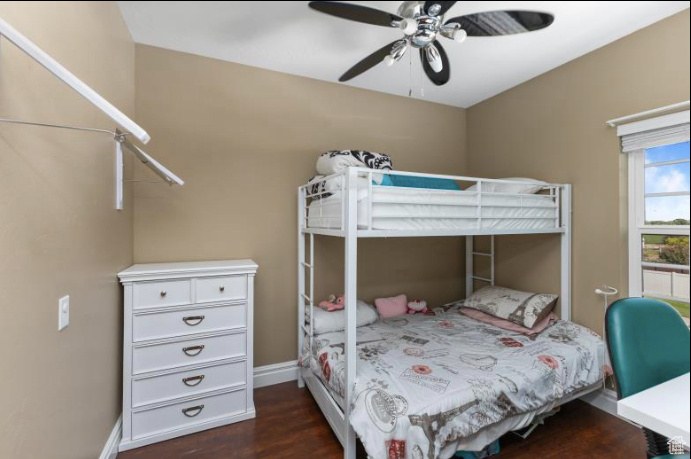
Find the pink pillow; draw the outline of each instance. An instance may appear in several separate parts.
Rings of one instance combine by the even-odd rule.
[[[381,318],[384,319],[407,314],[407,296],[403,294],[395,297],[387,298],[381,298],[375,299],[375,305]]]
[[[459,312],[478,321],[492,325],[504,330],[510,331],[530,336],[537,335],[558,319],[558,318],[554,312],[552,312],[539,321],[535,323],[532,328],[527,328],[510,321],[496,317],[475,309],[462,307],[459,308]]]

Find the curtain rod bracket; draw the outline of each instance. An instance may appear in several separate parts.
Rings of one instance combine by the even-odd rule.
[[[124,171],[123,146],[128,150],[144,164],[164,181],[156,183],[166,183],[171,186],[175,184],[184,185],[184,181],[130,141],[128,137],[134,135],[126,131],[121,131],[117,128],[113,131],[106,129],[38,122],[6,118],[0,118],[0,123],[53,128],[84,132],[107,134],[113,137],[115,145],[115,152],[116,162],[115,166],[116,180],[116,197],[115,210],[122,210],[124,207],[124,183],[132,181],[124,180]]]
[[[113,135],[114,140],[119,143],[123,143],[126,136],[131,134],[126,132],[124,133],[120,133],[114,132]]]

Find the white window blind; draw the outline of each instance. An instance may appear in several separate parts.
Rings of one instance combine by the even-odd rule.
[[[690,119],[689,110],[671,114],[618,126],[617,133],[621,138],[622,151],[625,153],[630,153],[656,147],[689,141],[690,137],[689,123]]]
[[[690,137],[689,123],[685,124],[652,130],[621,136],[622,151],[626,153],[670,144],[674,144],[689,141]]]

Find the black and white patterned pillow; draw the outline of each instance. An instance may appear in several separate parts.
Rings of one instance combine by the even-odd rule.
[[[393,170],[393,163],[391,157],[386,154],[373,152],[362,150],[331,150],[322,154],[322,156],[327,155],[331,158],[334,158],[338,156],[350,156],[361,162],[363,166],[371,169],[382,170]]]
[[[346,157],[350,160],[347,163],[352,166],[363,167],[376,170],[393,170],[393,163],[391,157],[385,154],[361,150],[332,150],[321,154],[318,163],[322,161],[322,158],[327,157],[330,161],[342,157]],[[307,183],[315,181],[308,189],[309,194],[314,195],[311,200],[316,200],[326,198],[333,194],[326,191],[326,182],[318,180],[324,176],[318,175],[311,178]],[[332,166],[334,170],[338,168]]]
[[[554,309],[559,295],[529,293],[496,286],[486,286],[475,292],[461,304],[465,307],[472,308],[493,316],[513,322],[524,327],[531,328]]]

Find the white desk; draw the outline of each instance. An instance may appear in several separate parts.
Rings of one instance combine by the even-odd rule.
[[[617,410],[619,415],[633,422],[669,438],[681,436],[686,446],[689,447],[690,403],[690,376],[689,373],[621,400],[617,404]]]

